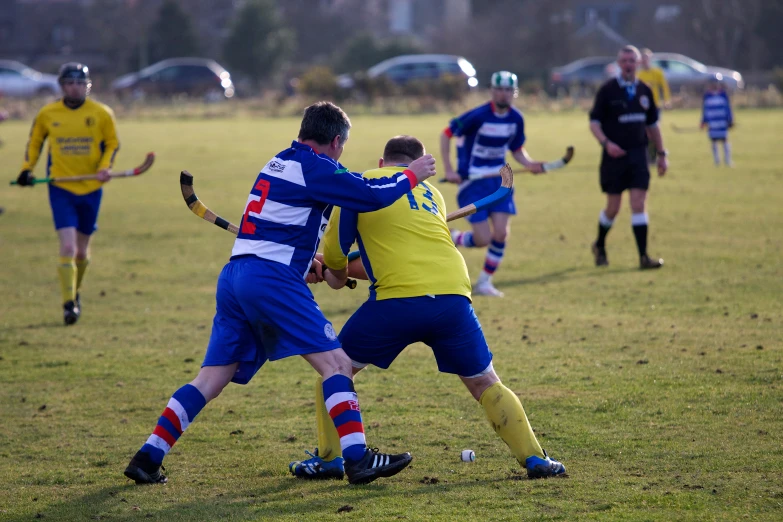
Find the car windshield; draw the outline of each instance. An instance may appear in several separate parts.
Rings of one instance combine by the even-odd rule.
[[[670,58],[664,58],[660,61],[668,61],[671,67],[676,70],[681,72],[687,68],[694,69],[702,73],[706,72],[707,68],[705,65],[695,60],[682,56],[674,56]]]

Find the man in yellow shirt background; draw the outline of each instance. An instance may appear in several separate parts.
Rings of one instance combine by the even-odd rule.
[[[663,70],[658,67],[654,67],[652,63],[653,52],[648,48],[641,49],[641,66],[637,72],[637,78],[649,86],[652,91],[655,104],[659,109],[659,120],[660,118],[660,111],[664,108],[671,109],[671,92]],[[657,152],[651,139],[648,149],[648,160],[650,164],[656,163]]]
[[[59,255],[58,274],[63,302],[64,321],[67,326],[76,323],[81,313],[79,290],[89,262],[91,236],[95,231],[102,194],[102,185],[110,179],[110,170],[119,147],[113,112],[109,107],[87,98],[90,92],[91,84],[88,66],[78,63],[66,63],[60,69],[58,80],[63,91],[63,98],[41,108],[33,123],[22,167],[16,182],[22,186],[32,186],[35,179],[32,172],[40,157],[45,140],[49,141],[46,177],[65,178],[97,173],[98,180],[49,183],[49,199],[55,227],[59,240]]]
[[[408,345],[422,341],[432,349],[440,372],[458,375],[472,395],[482,406],[490,423],[532,479],[565,474],[565,466],[551,458],[541,449],[517,395],[502,384],[492,365],[492,356],[471,303],[471,285],[466,263],[453,242],[447,223],[445,202],[439,191],[428,182],[422,182],[390,206],[375,212],[361,213],[335,208],[325,231],[323,261],[330,271],[322,272],[331,288],[341,288],[347,279],[349,266],[348,254],[354,242],[358,242],[362,266],[356,267],[357,260],[350,263],[351,276],[366,278],[371,282],[368,300],[351,316],[338,337],[344,350],[351,357],[354,375],[369,364],[386,369]],[[319,378],[316,388],[318,448],[309,460],[289,464],[290,472],[300,478],[343,478],[343,469],[339,434],[329,416],[342,414],[328,409],[320,395],[322,389]],[[396,136],[387,143],[378,168],[364,173],[365,178],[381,178],[399,170],[424,154],[423,143],[411,136]],[[315,272],[322,273],[319,263]]]

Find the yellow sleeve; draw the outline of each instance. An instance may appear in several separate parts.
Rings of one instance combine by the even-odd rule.
[[[342,251],[339,234],[341,209],[338,207],[334,207],[324,235],[324,264],[329,267],[338,270],[345,269],[348,265],[348,259],[346,254]]]
[[[660,79],[660,83],[663,93],[663,101],[668,103],[671,99],[671,93],[670,88],[663,71],[659,69]]]
[[[33,170],[39,158],[45,140],[48,134],[48,130],[44,122],[45,118],[43,118],[40,111],[34,121],[31,129],[24,160],[21,170]]]
[[[120,147],[116,129],[116,124],[113,111],[106,106],[101,129],[104,146],[104,150],[98,166],[98,171],[111,168],[114,162],[115,157]]]

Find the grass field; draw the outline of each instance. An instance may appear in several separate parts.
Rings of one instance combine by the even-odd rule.
[[[700,134],[672,134],[669,121],[685,127],[698,119],[696,112],[667,113],[664,130],[672,165],[669,176],[652,181],[650,253],[667,259],[663,270],[653,273],[638,271],[628,209],[624,207],[608,240],[611,267],[596,270],[589,251],[602,201],[597,182],[598,147],[589,136],[585,114],[532,115],[527,120],[528,149],[535,158],[554,159],[571,143],[578,153],[570,167],[543,177],[517,176],[518,213],[497,283],[506,299],[476,298],[474,303],[493,351],[498,375],[519,395],[544,448],[568,467],[568,479],[523,481],[519,467],[489,427],[481,410],[454,376],[439,375],[427,347],[412,345],[388,371],[368,370],[356,379],[370,444],[389,450],[411,450],[415,462],[398,476],[361,487],[336,482],[305,483],[288,476],[287,464],[315,446],[313,372],[303,360],[291,359],[265,366],[248,386],[232,386],[202,412],[167,458],[169,485],[137,488],[121,475],[125,465],[150,432],[171,393],[196,375],[210,332],[216,278],[230,251],[233,237],[189,214],[179,193],[178,174],[184,167],[194,173],[198,196],[223,215],[237,222],[256,171],[297,134],[298,120],[119,121],[122,145],[117,168],[133,167],[149,149],[158,153],[155,168],[139,179],[114,181],[107,186],[90,269],[82,293],[85,312],[77,327],[63,328],[55,267],[57,250],[45,188],[0,187],[0,252],[0,520],[298,520],[523,520],[527,519],[676,520],[781,520],[783,516],[783,155],[783,112],[739,112],[739,127],[733,135],[736,169],[713,168],[706,138]],[[433,152],[448,116],[357,118],[343,161],[355,171],[374,167],[387,137],[401,132],[420,136]],[[339,328],[366,297],[366,287],[335,292],[322,285],[313,290],[325,313]],[[17,175],[29,124],[9,121],[0,126],[0,163],[8,180]],[[464,252],[474,278],[484,258],[481,251]],[[477,452],[474,465],[458,461],[463,447]],[[447,202],[454,203],[454,188],[444,187]]]

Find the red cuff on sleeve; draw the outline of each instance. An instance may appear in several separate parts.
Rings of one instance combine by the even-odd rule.
[[[453,137],[453,133],[451,129],[448,126],[443,132],[448,138],[452,138]]]
[[[418,182],[417,178],[414,173],[409,169],[407,169],[403,171],[403,173],[408,179],[409,180],[411,189],[415,188],[417,186]]]

